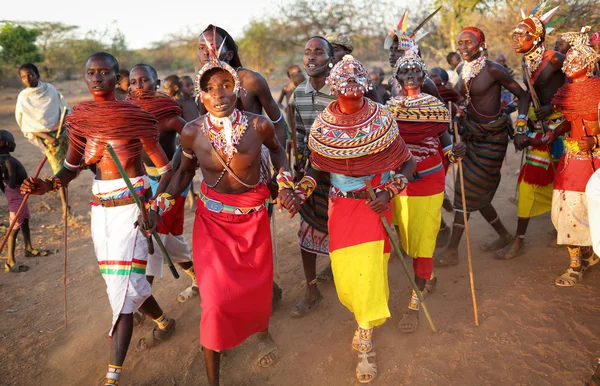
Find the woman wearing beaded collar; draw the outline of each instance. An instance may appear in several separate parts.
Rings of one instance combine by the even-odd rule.
[[[393,200],[393,221],[399,230],[399,238],[406,253],[413,258],[413,266],[415,274],[415,281],[420,291],[424,291],[427,280],[433,288],[437,279],[433,275],[433,256],[441,221],[441,209],[444,195],[445,181],[445,173],[442,159],[446,158],[450,162],[455,162],[465,154],[465,144],[453,146],[451,137],[447,130],[450,120],[449,112],[441,100],[422,92],[422,86],[427,70],[425,63],[415,52],[409,51],[394,65],[394,75],[402,88],[402,95],[397,96],[388,101],[387,106],[391,115],[396,121],[400,133],[417,162],[416,172],[409,177],[410,183],[406,192]],[[414,291],[408,308],[399,325],[400,330],[409,334],[417,329],[420,306],[417,295]],[[451,230],[446,226],[448,238]]]
[[[332,101],[313,124],[308,143],[312,151],[310,157],[311,167],[296,187],[297,194],[305,201],[314,190],[323,173],[329,173],[331,177],[328,226],[330,241],[330,255],[337,293],[340,300],[354,315],[358,325],[351,345],[358,353],[357,378],[360,383],[370,383],[377,375],[377,367],[371,339],[374,327],[382,325],[390,315],[388,304],[389,291],[387,279],[387,268],[390,251],[390,244],[381,220],[380,213],[391,221],[391,209],[390,200],[406,188],[407,181],[404,175],[411,175],[414,170],[414,161],[399,134],[395,122],[383,106],[364,97],[370,86],[368,73],[364,66],[350,55],[346,55],[332,70],[327,80],[333,93],[337,94],[337,101]],[[369,200],[365,179],[376,189],[376,200]],[[391,177],[390,171],[396,171],[395,177]]]

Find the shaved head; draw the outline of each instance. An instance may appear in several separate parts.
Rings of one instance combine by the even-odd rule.
[[[90,62],[91,60],[98,59],[106,60],[110,61],[111,64],[113,69],[114,69],[115,73],[119,73],[119,65],[117,59],[112,55],[106,52],[97,52],[89,57],[86,63]]]

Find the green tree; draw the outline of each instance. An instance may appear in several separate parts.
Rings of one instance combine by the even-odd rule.
[[[14,26],[12,23],[5,23],[0,30],[0,64],[15,67],[28,62],[41,62],[43,58],[39,52],[35,42],[40,33],[37,29],[28,29],[19,25]]]

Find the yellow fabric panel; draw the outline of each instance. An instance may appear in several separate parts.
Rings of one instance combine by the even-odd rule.
[[[396,196],[393,200],[393,222],[399,229],[401,243],[404,250],[408,255],[414,258],[421,257],[432,257],[436,244],[437,235],[439,231],[441,220],[441,208],[443,201],[444,193],[442,192],[437,194],[429,196]]]
[[[389,293],[388,280],[388,267],[389,253],[384,253],[384,241],[380,240],[340,249],[330,252],[331,265],[335,279],[335,285],[338,296],[342,304],[348,308],[355,315],[355,319],[362,328],[370,328],[381,325],[391,316],[388,306]]]
[[[552,207],[553,187],[553,183],[546,186],[538,186],[527,183],[523,181],[519,185],[519,195],[517,213],[518,217],[523,218],[531,218],[545,213],[550,211]]]

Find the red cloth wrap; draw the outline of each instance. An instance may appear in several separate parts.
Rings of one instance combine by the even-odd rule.
[[[446,105],[450,102],[455,103],[459,102],[461,98],[459,94],[456,91],[445,86],[436,86],[438,90],[439,95]]]
[[[416,277],[428,280],[431,279],[431,275],[433,270],[433,258],[426,258],[418,257],[413,259],[413,269]]]
[[[146,111],[154,115],[157,120],[159,121],[172,115],[181,116],[182,110],[178,103],[173,98],[166,94],[162,93],[142,90],[139,90],[134,92],[127,97],[127,100],[137,105]]]
[[[577,159],[572,156],[566,160],[566,156],[563,155],[556,169],[556,176],[554,182],[554,190],[563,190],[577,192],[585,192],[586,186],[594,171],[592,168],[592,161],[588,158]],[[593,158],[595,170],[600,169],[600,158]]]
[[[198,199],[193,234],[193,257],[201,298],[200,342],[202,346],[212,350],[224,350],[237,346],[252,334],[263,331],[267,328],[272,310],[271,305],[273,273],[272,248],[268,214],[265,209],[246,215],[236,215],[211,212]],[[241,207],[252,207],[260,205],[269,197],[269,189],[263,184],[245,193],[235,194],[218,193],[202,183],[201,192],[208,197],[226,204]]]
[[[315,151],[311,151],[310,161],[315,168],[325,172],[343,174],[347,176],[358,177],[373,174],[381,173],[397,169],[411,157],[410,151],[407,148],[402,138],[399,135],[384,151],[374,154],[367,155],[355,158],[337,159],[330,158],[319,154]]]
[[[600,100],[600,78],[589,78],[583,82],[573,83],[565,83],[557,92],[554,96],[551,103],[555,106],[556,109],[564,114],[566,120],[572,121],[583,116],[598,117],[598,104]],[[588,120],[594,120],[594,118],[589,118]]]
[[[159,225],[157,227],[157,232],[161,234],[171,234],[175,236],[183,235],[184,225],[185,197],[179,196],[174,198],[175,202],[172,208],[161,217]]]
[[[401,195],[415,196],[428,196],[444,192],[445,186],[445,173],[443,169],[441,169],[434,173],[420,177],[418,180],[410,181],[406,189],[402,193]],[[417,163],[415,172],[421,172],[436,166],[442,163],[441,156],[438,152],[428,157]]]
[[[401,136],[407,143],[416,144],[425,139],[431,137],[439,137],[448,127],[450,123],[436,121],[430,122],[420,122],[402,121],[398,121],[398,126]]]

